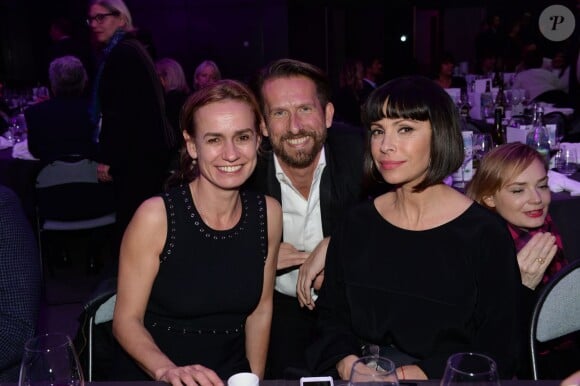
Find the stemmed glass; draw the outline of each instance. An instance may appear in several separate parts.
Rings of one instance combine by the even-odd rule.
[[[531,102],[530,95],[528,91],[524,89],[519,89],[520,97],[520,101],[524,107],[524,111],[530,103]]]
[[[473,151],[475,160],[480,160],[486,153],[490,151],[493,146],[492,136],[488,133],[477,133],[473,135]]]
[[[22,126],[20,121],[15,117],[13,118],[12,118],[10,123],[9,130],[11,134],[11,137],[14,143],[21,142],[23,139],[24,128]]]
[[[576,172],[577,168],[577,158],[576,149],[569,147],[562,146],[558,151],[555,156],[555,166],[558,171],[566,176],[570,176]]]
[[[512,115],[521,115],[523,112],[523,107],[518,106],[523,102],[523,101],[525,97],[525,94],[523,89],[512,89],[508,91],[509,98],[506,94],[506,97],[511,105]]]
[[[564,139],[565,135],[565,129],[564,125],[562,125],[556,124],[555,133],[555,143],[553,147],[553,148],[558,149],[560,148],[561,144]]]
[[[25,345],[20,371],[19,386],[34,386],[38,385],[47,386],[84,386],[83,374],[78,359],[75,349],[70,339],[67,335],[58,333],[51,333],[38,336],[29,340]]]
[[[477,386],[499,386],[499,377],[496,364],[494,360],[487,356],[482,354],[466,352],[468,353],[457,353],[450,356],[448,360],[440,386],[458,386],[462,385]]]
[[[396,369],[394,363],[390,360],[386,358],[378,356],[364,356],[355,361],[352,367],[351,372],[349,386],[398,386],[399,384],[396,374]]]

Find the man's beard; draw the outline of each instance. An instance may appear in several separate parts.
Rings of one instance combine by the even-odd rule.
[[[286,164],[291,167],[298,168],[305,168],[311,165],[323,147],[326,139],[326,129],[323,133],[319,133],[312,131],[301,130],[298,134],[288,134],[283,136],[276,142],[271,142],[274,153]],[[291,153],[287,152],[284,146],[284,142],[298,137],[311,137],[314,141],[314,145],[310,151],[295,151]]]

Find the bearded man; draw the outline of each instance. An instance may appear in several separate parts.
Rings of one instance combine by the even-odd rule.
[[[303,351],[314,341],[316,324],[316,292],[322,284],[326,250],[332,232],[347,209],[363,197],[361,186],[363,167],[364,136],[359,129],[333,123],[334,107],[330,100],[330,88],[326,74],[314,65],[290,59],[280,59],[263,68],[258,75],[255,86],[265,121],[263,134],[270,141],[262,141],[272,148],[264,150],[252,177],[248,182],[249,187],[274,197],[281,203],[283,211],[283,237],[278,257],[273,316],[266,377],[274,379],[294,379],[307,375]]]

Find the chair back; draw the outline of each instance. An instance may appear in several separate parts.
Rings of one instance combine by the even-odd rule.
[[[117,277],[107,277],[101,282],[87,300],[83,306],[83,310],[79,318],[80,324],[74,342],[84,374],[86,382],[110,380],[111,369],[113,360],[111,354],[115,348],[115,339],[112,334],[112,314],[116,300],[117,284]]]
[[[36,185],[37,188],[43,188],[71,183],[98,183],[97,174],[97,164],[94,160],[86,159],[56,160],[44,166],[37,176]]]
[[[538,379],[537,357],[536,342],[547,342],[580,330],[580,259],[577,259],[562,269],[545,287],[542,291],[536,303],[532,316],[529,339],[532,367],[532,372],[534,380]]]
[[[61,221],[77,221],[97,218],[114,213],[113,204],[113,188],[111,184],[99,183],[97,176],[97,163],[89,159],[73,159],[56,160],[44,166],[37,175],[36,182],[36,191],[37,213],[41,222],[47,219]]]

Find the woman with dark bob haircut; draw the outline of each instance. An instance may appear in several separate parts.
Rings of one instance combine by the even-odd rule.
[[[331,239],[327,255],[324,281],[317,304],[319,312],[319,339],[307,352],[308,362],[316,373],[337,371],[340,378],[349,379],[352,364],[363,352],[362,346],[377,345],[380,353],[396,362],[398,379],[436,379],[442,377],[446,361],[451,354],[463,351],[484,353],[496,360],[501,377],[512,377],[516,363],[517,333],[516,298],[519,280],[514,248],[509,232],[500,218],[454,189],[442,183],[444,178],[458,168],[463,158],[463,149],[456,108],[447,93],[433,81],[423,77],[414,76],[394,79],[374,91],[364,105],[363,118],[370,135],[366,169],[392,186],[390,191],[352,209]]]

